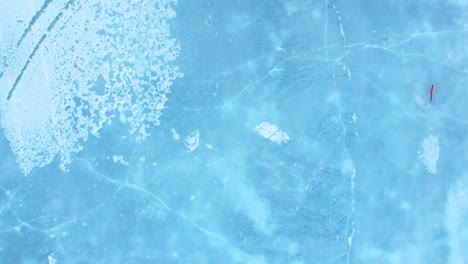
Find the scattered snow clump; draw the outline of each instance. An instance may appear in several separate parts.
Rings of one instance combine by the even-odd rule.
[[[188,150],[187,151],[188,153],[193,152],[197,147],[198,149],[200,139],[199,138],[200,135],[198,130],[195,130],[185,138],[185,142],[184,143]]]
[[[434,135],[428,135],[424,140],[422,144],[421,148],[418,153],[420,159],[421,159],[425,166],[428,172],[435,174],[437,174],[437,167],[436,169],[437,162],[439,158],[439,146],[438,137],[432,136]]]

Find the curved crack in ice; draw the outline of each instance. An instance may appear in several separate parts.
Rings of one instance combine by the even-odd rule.
[[[183,220],[185,222],[196,229],[203,234],[209,237],[211,237],[221,242],[226,245],[229,249],[233,250],[237,254],[239,254],[245,257],[252,257],[251,255],[243,251],[234,245],[223,236],[220,234],[209,230],[190,220],[185,214],[178,211],[172,208],[164,201],[158,196],[152,192],[139,185],[128,182],[128,177],[124,182],[115,180],[99,174],[95,172],[96,175],[113,184],[117,186],[116,193],[123,188],[127,188],[152,198],[161,206],[167,211]]]
[[[342,136],[343,140],[341,142],[347,158],[346,163],[350,163],[346,167],[344,173],[348,173],[350,178],[350,187],[351,198],[349,212],[347,219],[345,231],[345,235],[347,236],[346,247],[347,245],[347,252],[339,255],[338,257],[332,258],[334,259],[341,258],[346,253],[346,263],[350,263],[351,259],[351,255],[352,245],[354,237],[355,231],[354,217],[355,207],[355,181],[356,171],[350,154],[347,148],[346,143],[346,137],[347,129],[344,123],[342,115],[341,102],[341,94],[338,94],[337,99],[335,102],[338,109],[339,116],[339,120],[342,128]],[[346,48],[345,37],[343,28],[341,24],[341,18],[337,10],[335,5],[333,3],[333,7],[338,17],[339,24],[340,28],[340,33],[342,37],[343,41],[343,46],[345,50],[343,57],[347,56],[348,52],[350,52]],[[326,0],[326,13],[324,33],[325,35],[324,40],[325,48],[327,46],[328,22],[328,0]],[[337,80],[336,79],[335,66],[341,59],[337,58],[335,63],[331,65],[334,89],[338,90]],[[326,48],[325,51],[327,62],[330,66],[330,61],[328,49]]]

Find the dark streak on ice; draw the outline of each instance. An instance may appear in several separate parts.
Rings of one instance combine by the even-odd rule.
[[[69,0],[65,6],[64,10],[65,9],[68,9],[72,3],[73,4],[74,4],[74,0]]]
[[[47,32],[51,32],[50,31],[55,25],[58,21],[62,15],[64,13],[60,12],[54,19],[48,27],[47,30]]]
[[[21,79],[31,60],[32,59],[42,43],[45,39],[46,38],[46,34],[44,34],[41,38],[38,43],[35,47],[33,51],[30,55],[26,63],[21,71],[21,72],[16,79],[11,90],[10,90],[8,95],[7,100],[10,100],[11,97],[18,84]]]
[[[20,39],[17,43],[17,46],[18,48],[28,33],[31,31],[32,27],[37,20],[38,20],[40,16],[45,10],[52,1],[53,0],[45,0],[44,4],[41,6],[40,10],[36,12],[36,13],[31,19],[28,26],[23,33]]]
[[[63,9],[53,20],[49,25],[46,32],[41,38],[34,48],[32,52],[29,56],[28,59],[25,64],[21,71],[21,72],[16,79],[15,82],[10,90],[7,99],[9,101],[12,95],[23,75],[30,63],[32,59],[35,55],[37,51],[40,47],[42,43],[45,39],[47,37],[47,33],[49,33],[54,27],[63,14]],[[70,4],[72,4],[74,0],[69,0],[64,9],[65,10],[69,8]],[[46,0],[46,2],[50,2],[53,0]]]
[[[50,24],[47,29],[47,32],[50,32],[56,24],[61,17],[62,17],[63,13],[63,11],[69,9],[69,8],[74,2],[74,0],[69,0],[66,4],[63,10],[59,12],[59,13]]]

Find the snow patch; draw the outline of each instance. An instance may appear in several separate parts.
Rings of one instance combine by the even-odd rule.
[[[188,153],[192,152],[196,149],[197,149],[199,145],[200,139],[199,140],[200,135],[198,130],[196,130],[194,131],[186,137],[184,143],[188,150],[187,151]]]
[[[432,136],[434,135],[429,135],[424,139],[422,143],[421,148],[418,153],[419,157],[424,164],[426,168],[427,171],[433,174],[437,174],[437,162],[439,158],[439,144],[438,137]]]
[[[258,125],[257,125],[255,129],[261,136],[274,142],[279,144],[288,142],[290,138],[289,137],[286,133],[278,129],[279,128],[275,125],[267,122],[263,122]]]

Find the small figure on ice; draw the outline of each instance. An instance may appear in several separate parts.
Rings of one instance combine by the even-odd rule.
[[[434,86],[432,83],[432,87],[429,89],[430,95],[430,103],[432,103],[432,99],[433,95]]]

